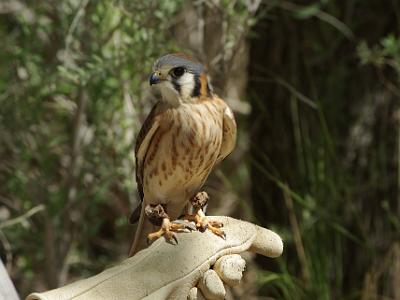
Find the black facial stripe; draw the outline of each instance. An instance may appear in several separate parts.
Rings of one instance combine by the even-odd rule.
[[[177,81],[177,79],[173,78],[172,78],[171,82],[176,91],[180,94],[181,90],[181,87]]]
[[[200,96],[201,84],[200,80],[200,76],[196,74],[194,74],[194,88],[191,95],[192,97],[196,97]]]

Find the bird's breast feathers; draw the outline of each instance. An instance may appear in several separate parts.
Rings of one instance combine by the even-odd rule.
[[[200,187],[216,162],[220,151],[223,133],[223,115],[227,106],[218,101],[204,101],[194,104],[183,104],[178,107],[165,109],[159,116],[160,127],[152,139],[144,164],[144,192],[148,201],[152,203],[151,199],[159,203],[168,195],[191,193]]]

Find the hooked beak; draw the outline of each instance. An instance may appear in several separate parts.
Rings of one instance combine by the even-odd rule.
[[[160,79],[161,73],[159,72],[155,72],[153,73],[152,73],[149,79],[150,86],[151,85],[156,84],[161,82],[161,77]]]

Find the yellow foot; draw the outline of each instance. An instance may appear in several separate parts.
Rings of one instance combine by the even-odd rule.
[[[191,229],[192,229],[189,224],[186,224],[182,222],[172,222],[167,218],[162,219],[162,223],[161,227],[157,232],[151,233],[147,236],[147,239],[148,243],[157,239],[163,236],[166,240],[168,242],[172,244],[178,244],[178,242],[176,232],[186,232]]]
[[[192,215],[186,215],[185,214],[184,219],[194,222],[196,226],[196,228],[203,232],[204,231],[208,229],[216,235],[219,236],[225,240],[226,236],[225,232],[219,229],[223,227],[223,223],[222,222],[209,220],[208,219],[200,208],[200,210],[198,210],[196,214]]]

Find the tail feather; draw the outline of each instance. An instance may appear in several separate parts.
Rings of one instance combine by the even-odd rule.
[[[155,231],[155,226],[146,218],[144,210],[145,206],[146,205],[142,205],[138,224],[135,234],[133,243],[129,252],[129,257],[133,256],[134,255],[139,251],[147,247],[148,246],[147,239],[147,235],[152,232]]]
[[[140,218],[143,206],[144,206],[143,202],[140,202],[138,206],[134,209],[129,218],[129,223],[131,224],[135,224]]]

